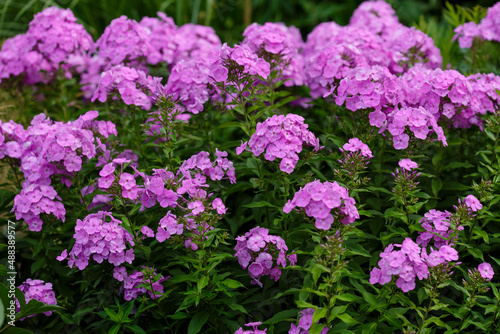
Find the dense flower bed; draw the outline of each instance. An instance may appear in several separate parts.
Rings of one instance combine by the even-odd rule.
[[[213,333],[416,333],[495,332],[500,329],[500,296],[495,272],[500,269],[499,249],[500,121],[500,77],[494,73],[462,72],[445,63],[435,41],[421,30],[401,24],[391,6],[380,0],[361,3],[346,27],[332,22],[321,23],[303,40],[299,29],[280,23],[252,24],[245,29],[241,42],[231,46],[221,42],[212,28],[190,24],[179,26],[163,13],[136,21],[123,16],[113,20],[96,42],[68,9],[49,7],[35,16],[27,32],[4,41],[0,53],[0,86],[18,105],[22,117],[0,120],[0,157],[8,168],[7,184],[0,194],[1,217],[15,221],[16,260],[2,262],[0,274],[17,271],[16,312],[0,332],[14,333],[15,325],[33,331],[135,333],[164,332]],[[469,22],[454,29],[462,52],[481,53],[485,41],[500,42],[495,21],[499,16],[497,3],[480,23]],[[0,300],[9,306],[6,285],[1,284]]]

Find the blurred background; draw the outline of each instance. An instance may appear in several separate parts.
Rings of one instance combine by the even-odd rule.
[[[298,0],[149,0],[145,1],[111,0],[0,0],[0,41],[26,31],[34,14],[51,5],[71,9],[79,20],[96,40],[112,20],[122,15],[139,21],[144,16],[156,17],[156,11],[162,11],[174,19],[176,24],[194,23],[212,26],[223,42],[230,44],[241,40],[241,34],[246,26],[253,22],[283,22],[288,25],[294,25],[300,29],[304,38],[319,22],[334,21],[342,25],[347,24],[353,12],[363,0],[338,1]],[[443,10],[446,6],[445,1],[433,0],[426,1],[410,0],[388,0],[397,13],[402,23],[408,26],[415,25],[424,21],[442,22]],[[497,1],[487,0],[479,1],[451,1],[450,4],[468,7],[479,5],[483,7],[491,7]]]

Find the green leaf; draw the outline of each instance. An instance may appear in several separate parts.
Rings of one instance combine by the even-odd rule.
[[[434,178],[431,183],[432,191],[434,196],[437,197],[443,185],[442,181],[443,180]]]
[[[199,332],[207,321],[209,317],[209,313],[197,313],[191,320],[188,327],[188,334],[195,334]]]
[[[104,307],[104,309],[106,313],[110,318],[113,322],[120,322],[120,318],[115,311],[108,308]]]
[[[339,318],[345,323],[348,324],[355,324],[359,323],[348,314],[347,313],[343,313],[339,315],[336,316]]]
[[[313,315],[312,323],[317,323],[318,321],[326,316],[328,309],[325,307],[320,309],[315,310],[315,311]]]
[[[299,308],[312,308],[316,310],[318,309],[318,306],[314,305],[304,301],[298,300],[295,301],[295,302]]]
[[[122,324],[118,323],[116,324],[112,327],[111,328],[108,332],[108,334],[117,334],[119,332],[121,325]]]
[[[290,309],[282,311],[281,311],[272,316],[270,319],[266,320],[263,324],[270,325],[279,323],[284,321],[285,319],[294,318],[297,316],[298,310],[296,309]]]
[[[482,260],[484,263],[484,259],[483,254],[480,249],[474,248],[468,248],[467,251],[476,258],[478,258]]]
[[[201,292],[203,288],[207,285],[209,281],[209,277],[207,276],[202,276],[197,282],[197,286],[198,292]]]
[[[126,325],[125,328],[126,328],[137,334],[147,334],[147,332],[145,331],[140,327],[136,325]]]
[[[6,275],[8,271],[7,270],[5,266],[0,264],[0,276],[2,276]]]
[[[372,323],[370,324],[366,324],[364,327],[363,325],[362,334],[374,334],[376,331],[377,327],[377,323]]]
[[[482,237],[484,241],[488,244],[489,244],[489,237],[487,232],[483,230],[479,229],[475,229],[474,232],[476,234]]]
[[[321,333],[326,326],[327,325],[313,323],[310,328],[308,333],[311,334],[317,334]]]
[[[244,283],[243,285],[241,282],[231,279],[224,279],[226,280],[222,281],[222,284],[226,285],[227,287],[235,289],[240,287],[244,287]]]
[[[6,334],[34,334],[34,332],[22,328],[16,327],[9,327],[5,333]]]
[[[336,299],[343,301],[349,302],[353,302],[359,300],[360,298],[349,293],[345,293],[336,297],[338,298]]]
[[[278,208],[278,206],[276,206],[268,202],[264,201],[257,201],[259,202],[255,202],[248,204],[242,206],[248,208],[252,208],[269,207]]]

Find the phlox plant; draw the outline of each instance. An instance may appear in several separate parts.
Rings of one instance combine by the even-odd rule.
[[[309,34],[285,23],[253,23],[246,28],[237,44],[223,43],[211,27],[189,24],[179,26],[163,13],[137,21],[124,16],[114,19],[95,42],[69,9],[48,8],[35,15],[26,33],[5,40],[0,51],[0,89],[14,112],[0,115],[0,186],[0,252],[5,255],[0,263],[0,333],[294,333],[497,333],[500,329],[500,227],[500,73],[489,51],[498,47],[499,4],[485,10],[449,6],[441,27],[447,35],[403,25],[389,3],[379,0],[361,3],[345,27],[331,21],[318,24]],[[465,22],[477,10],[476,22]]]

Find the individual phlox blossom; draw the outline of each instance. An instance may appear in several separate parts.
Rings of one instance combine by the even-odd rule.
[[[316,26],[308,35],[303,47],[302,54],[306,58],[325,49],[329,45],[333,42],[335,42],[338,35],[343,31],[344,27],[339,25],[335,22],[322,22]]]
[[[336,181],[332,182],[325,181],[324,184],[317,180],[307,184],[302,188],[296,192],[293,199],[288,201],[283,209],[284,213],[289,213],[292,209],[297,208],[300,210],[304,209],[307,216],[311,217],[315,219],[315,227],[322,230],[329,230],[335,219],[339,220],[346,225],[351,223],[360,217],[353,198],[348,195],[347,189],[341,186]]]
[[[47,305],[57,305],[57,301],[53,290],[52,283],[46,283],[42,280],[38,279],[33,279],[29,278],[18,287],[18,288],[23,292],[26,304],[33,299],[43,303]],[[20,312],[20,304],[16,297],[16,312]],[[50,316],[54,311],[48,311],[42,313],[46,315],[46,316]],[[28,316],[28,318],[36,316],[36,314]],[[27,318],[21,318],[21,321]]]
[[[259,227],[255,227],[248,232],[243,236],[236,237],[237,243],[235,247],[235,254],[241,267],[248,270],[253,284],[257,284],[262,287],[262,283],[260,281],[260,277],[270,275],[270,277],[276,281],[280,279],[281,271],[280,267],[285,268],[288,260],[292,266],[296,264],[297,258],[296,254],[285,254],[288,250],[284,240],[278,236],[270,235],[268,229]]]
[[[141,266],[142,270],[140,271],[134,271],[129,275],[124,266],[114,267],[113,277],[124,284],[120,288],[120,294],[123,294],[125,300],[129,301],[147,293],[153,299],[160,298],[163,294],[163,286],[161,283],[171,277],[169,276],[165,277],[161,274],[157,281],[156,278],[158,274],[155,269],[149,268],[145,266]],[[144,276],[144,272],[148,273],[149,278]],[[139,285],[147,285],[149,289],[145,289],[147,288]]]
[[[142,64],[148,58],[151,53],[157,52],[150,42],[150,30],[136,21],[125,16],[122,16],[111,21],[95,44],[95,47],[98,57],[104,60],[104,66],[103,70],[107,70],[116,65],[122,64],[126,66],[135,67]]]
[[[308,125],[304,123],[304,118],[294,114],[289,114],[285,116],[281,115],[274,115],[268,118],[263,123],[259,122],[256,127],[256,130],[248,142],[248,146],[256,157],[265,152],[264,158],[269,161],[273,161],[277,158],[281,159],[280,170],[289,174],[292,173],[299,159],[298,153],[301,152],[304,144],[314,147],[315,152],[319,150],[319,140],[312,132],[307,129]],[[246,147],[247,142],[243,142],[241,147]],[[239,148],[238,151],[242,152]]]
[[[450,226],[450,221],[451,213],[447,211],[440,211],[433,209],[423,215],[425,216],[420,220],[421,225],[426,230],[423,232],[419,232],[419,236],[417,237],[416,242],[423,247],[426,247],[432,239],[434,247],[439,248],[444,245],[453,245],[453,240],[448,239],[453,231]]]
[[[185,107],[188,112],[195,114],[203,111],[204,103],[208,101],[212,91],[209,85],[210,81],[209,72],[209,66],[206,58],[193,58],[195,59],[180,60],[172,69],[167,83],[164,88],[164,93],[166,97],[171,97]]]
[[[490,264],[485,262],[480,264],[477,269],[479,272],[482,278],[483,278],[487,281],[489,281],[493,278],[494,274],[494,271],[491,265]]]
[[[368,28],[371,31],[384,37],[390,36],[394,31],[394,30],[403,25],[399,21],[394,9],[385,0],[380,0],[376,1],[366,1],[360,4],[356,10],[352,14],[349,25],[351,26],[364,27]]]
[[[313,316],[315,311],[313,308],[307,308],[309,309],[305,309],[300,312],[299,323],[297,326],[293,323],[292,322],[291,327],[288,333],[289,334],[308,334],[309,330],[312,325]],[[327,334],[328,330],[328,327],[326,327],[319,333],[322,334]]]
[[[216,82],[225,82],[229,80],[237,82],[241,80],[243,75],[258,75],[265,79],[270,75],[270,63],[260,57],[247,45],[235,45],[234,48],[228,47],[226,43],[219,49],[218,54],[214,54],[210,62],[210,72],[209,76]]]
[[[262,322],[254,322],[250,323],[245,324],[245,326],[253,328],[250,330],[243,330],[243,328],[241,327],[233,333],[236,334],[263,334],[267,333],[267,329],[261,330],[258,329],[258,326],[262,324]]]
[[[483,206],[482,205],[478,199],[473,195],[468,195],[463,201],[468,208],[469,208],[471,212],[476,212],[482,209]]]
[[[68,264],[71,269],[75,265],[81,270],[85,269],[88,265],[91,258],[99,264],[106,260],[113,265],[118,266],[125,262],[131,263],[135,257],[133,248],[128,248],[134,245],[133,236],[121,226],[121,222],[112,216],[111,212],[100,211],[100,212],[86,216],[83,220],[77,219],[74,237],[75,243],[68,255],[69,257]],[[62,256],[57,259],[61,261],[67,258]]]
[[[400,167],[410,172],[411,171],[414,169],[418,168],[418,164],[410,159],[403,159],[398,162],[399,167]]]
[[[138,23],[148,31],[149,43],[151,47],[150,52],[147,56],[147,63],[154,65],[163,62],[169,65],[173,63],[177,47],[176,39],[177,27],[172,18],[168,17],[165,13],[157,12],[159,18],[145,17]]]
[[[49,7],[36,14],[30,23],[27,33],[5,41],[0,52],[0,81],[11,76],[17,76],[24,72],[26,84],[34,84],[40,82],[46,83],[53,78],[58,70],[62,70],[67,78],[71,78],[74,73],[81,73],[84,69],[88,52],[94,44],[90,35],[81,24],[76,23],[76,19],[71,10],[54,7]]]
[[[135,105],[141,107],[146,110],[150,110],[157,96],[162,93],[163,87],[160,82],[162,78],[149,76],[143,71],[121,65],[117,65],[102,73],[98,86],[90,101],[94,102],[97,98],[101,102],[105,102],[109,95],[114,95],[112,99],[121,99],[127,105]]]
[[[344,152],[348,152],[355,153],[367,158],[371,158],[373,157],[372,153],[367,144],[363,143],[362,141],[357,138],[350,138],[348,142],[343,145],[342,149]]]
[[[193,24],[185,24],[178,28],[175,36],[176,50],[175,48],[174,64],[178,63],[182,60],[199,60],[206,59],[220,48],[222,44],[219,38],[212,27]]]

